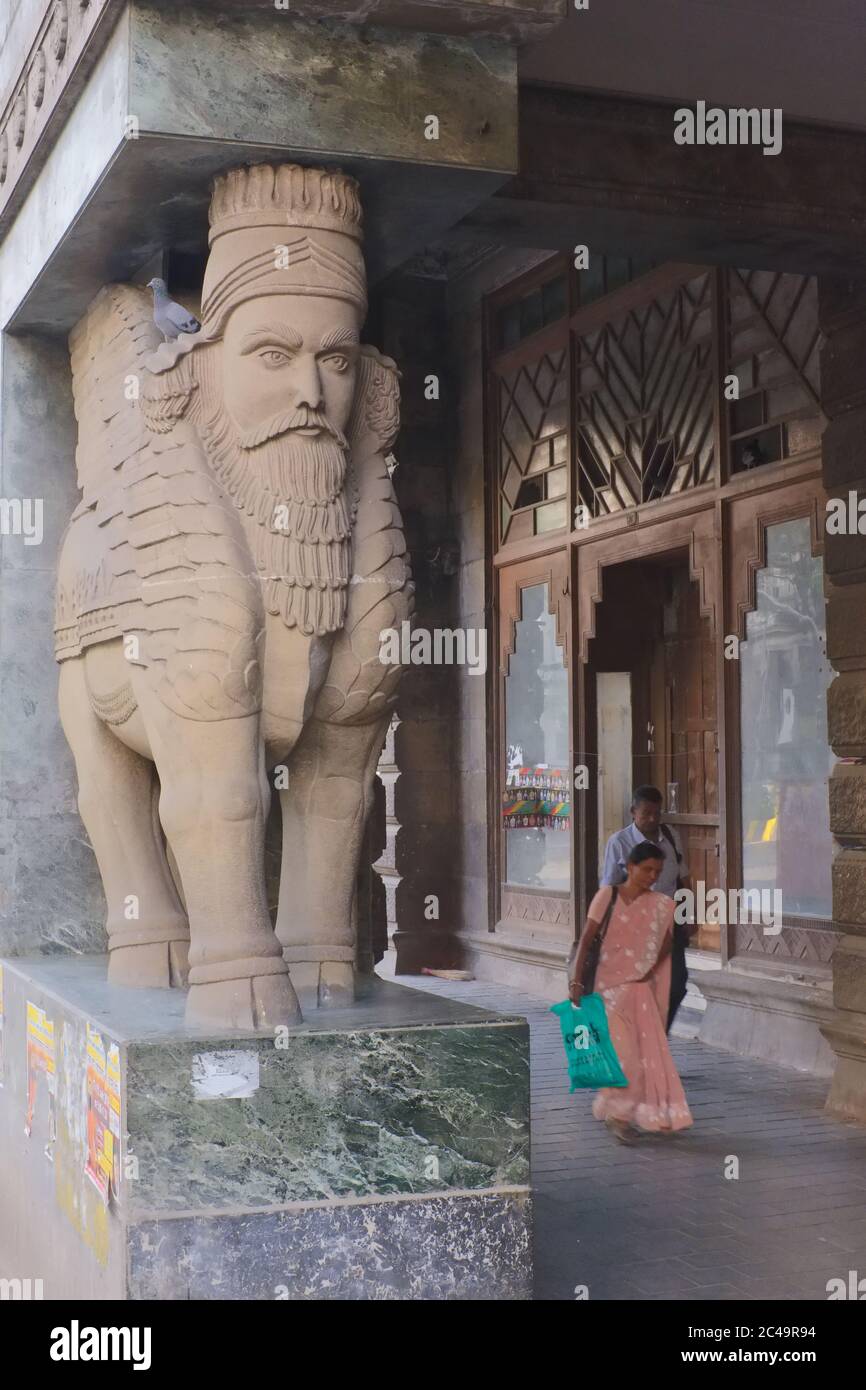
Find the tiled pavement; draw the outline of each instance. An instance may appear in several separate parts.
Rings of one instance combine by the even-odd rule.
[[[672,1050],[695,1119],[694,1127],[680,1136],[643,1138],[633,1149],[618,1144],[590,1114],[591,1093],[570,1094],[558,1024],[546,1001],[510,988],[479,982],[449,983],[426,977],[405,977],[399,982],[483,1007],[527,1016],[531,1032],[532,1102],[532,1162],[536,1231],[536,1299],[574,1299],[576,1285],[587,1285],[590,1299],[761,1300],[826,1300],[828,1278],[866,1277],[866,1128],[837,1122],[822,1113],[827,1084],[765,1063],[738,1058],[692,1041],[673,1039]],[[739,1158],[739,1179],[725,1179],[726,1157]]]

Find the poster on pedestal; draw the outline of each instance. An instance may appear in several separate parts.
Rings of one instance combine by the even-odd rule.
[[[40,1078],[44,1077],[48,1103],[48,1127],[45,1151],[47,1157],[53,1161],[53,1147],[55,1139],[56,1058],[54,1021],[48,1018],[43,1009],[28,1000],[26,1005],[27,1013],[26,1042],[27,1096],[27,1111],[25,1123],[25,1136],[31,1136],[40,1088]]]
[[[104,1204],[108,1204],[111,1191],[117,1196],[120,1147],[120,1076],[119,1049],[115,1043],[106,1048],[102,1035],[87,1022],[86,1123],[87,1150],[85,1164],[86,1175],[98,1190]]]

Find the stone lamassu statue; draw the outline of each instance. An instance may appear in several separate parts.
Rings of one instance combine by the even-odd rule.
[[[186,1017],[197,1022],[265,1028],[300,1017],[291,977],[324,1005],[352,999],[355,876],[376,765],[400,673],[379,661],[379,633],[409,617],[412,589],[400,519],[385,459],[400,422],[396,366],[358,341],[367,303],[357,184],[336,172],[264,165],[232,171],[215,182],[200,332],[160,346],[147,292],[117,284],[103,289],[70,337],[82,500],[66,532],[59,564],[56,636],[62,722],[77,763],[80,811],[96,852],[107,899],[111,983],[139,987],[190,984]],[[275,766],[283,819],[283,853],[276,935],[271,927],[265,891],[264,830]]]

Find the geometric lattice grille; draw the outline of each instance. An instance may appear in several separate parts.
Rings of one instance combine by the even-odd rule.
[[[778,935],[765,935],[762,925],[740,924],[735,927],[735,955],[748,955],[773,956],[786,960],[802,961],[811,964],[828,964],[832,958],[840,934],[832,930],[784,927]]]
[[[565,527],[568,521],[567,510],[568,427],[567,410],[567,349],[551,350],[499,379],[499,472],[501,541],[513,541]]]
[[[825,421],[820,408],[819,362],[821,335],[818,325],[817,283],[814,277],[791,274],[730,269],[728,275],[727,374],[737,375],[739,400],[727,402],[731,472],[741,472],[818,448]]]
[[[712,279],[709,271],[577,338],[575,368],[575,425],[579,499],[593,518],[688,489],[711,480],[714,457],[712,346]]]

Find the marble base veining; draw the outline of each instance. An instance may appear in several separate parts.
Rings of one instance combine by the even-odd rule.
[[[104,956],[77,958],[22,958],[4,961],[3,1083],[0,1098],[0,1277],[43,1278],[45,1298],[198,1299],[517,1299],[530,1297],[529,1094],[527,1023],[373,979],[352,1008],[309,1012],[303,1024],[272,1037],[235,1031],[217,1036],[185,1027],[183,992],[114,990],[106,984]],[[86,1023],[119,1047],[122,1115],[118,1190],[106,1206],[86,1174]],[[39,1076],[31,1135],[23,1135],[27,1105],[26,1002],[42,1007],[54,1024],[56,1073],[54,1097]]]
[[[452,1300],[519,1300],[531,1297],[529,1198],[523,1189],[514,1191],[451,1193],[431,1197],[331,1202],[240,1216],[191,1217],[137,1223],[130,1229],[128,1297],[146,1300]]]

